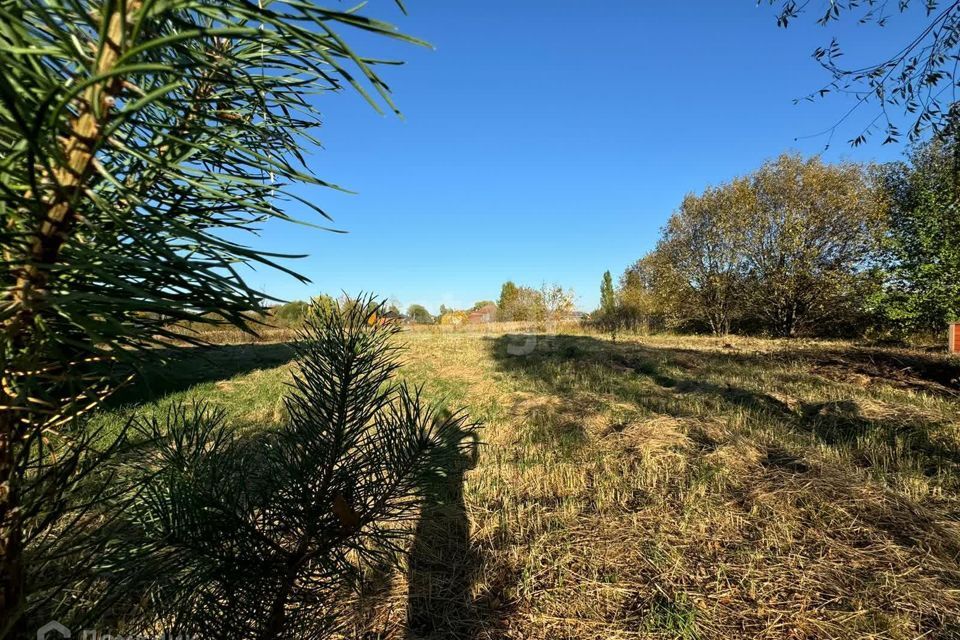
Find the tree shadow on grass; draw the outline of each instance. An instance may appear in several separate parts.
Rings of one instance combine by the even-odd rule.
[[[291,344],[284,343],[257,343],[253,344],[219,345],[204,347],[171,347],[157,351],[154,358],[140,366],[132,382],[120,388],[105,404],[109,407],[143,403],[205,383],[228,379],[257,370],[279,367],[292,361],[296,355]],[[118,371],[118,377],[123,377],[124,371]]]
[[[856,376],[867,382],[881,382],[893,386],[941,396],[960,397],[960,360],[947,358],[934,354],[926,354],[898,349],[888,350],[872,347],[860,347],[845,350],[835,349],[822,350],[813,355],[796,352],[786,355],[807,356],[812,371],[821,377],[841,381]]]
[[[732,537],[736,566],[745,550],[764,554],[769,567],[793,571],[799,582],[817,577],[825,557],[853,558],[830,587],[851,600],[894,577],[905,593],[917,586],[934,585],[925,595],[958,582],[960,500],[960,450],[951,425],[935,412],[924,413],[925,403],[897,402],[884,393],[873,396],[853,387],[887,383],[880,374],[906,357],[892,352],[792,347],[764,354],[731,349],[701,350],[615,342],[584,336],[507,336],[490,338],[487,346],[499,372],[518,381],[517,387],[565,399],[593,394],[599,401],[632,403],[638,410],[631,420],[664,415],[690,439],[677,444],[677,451],[687,458],[686,478],[675,478],[681,488],[701,470],[723,464],[722,483],[703,483],[706,497],[719,513],[742,516],[744,538]],[[909,380],[895,379],[890,386],[944,396],[948,363],[912,361]],[[683,608],[674,609],[670,601],[646,603],[653,623],[676,632]],[[858,372],[875,371],[870,382],[827,377],[820,368],[827,359],[839,374],[841,363],[850,363]],[[938,618],[938,612],[922,623],[932,637],[951,637],[956,628]],[[776,540],[780,526],[791,532],[788,545],[764,547],[764,540]],[[948,599],[930,603],[930,610],[949,610],[953,603]],[[688,513],[682,488],[676,493],[678,513]],[[929,500],[910,491],[912,486],[931,487]],[[624,509],[646,509],[643,502]]]
[[[905,448],[920,465],[923,472],[928,475],[936,475],[948,467],[960,474],[960,451],[954,444],[934,436],[937,431],[947,431],[947,424],[919,416],[866,417],[856,402],[847,400],[800,404],[798,420],[800,426],[808,430],[826,445],[839,448],[844,447],[860,450],[856,462],[866,468],[883,461],[871,459],[869,442]]]
[[[853,449],[868,440],[906,448],[905,453],[930,474],[940,473],[946,467],[960,475],[960,448],[948,439],[938,439],[934,434],[947,426],[936,418],[915,414],[866,415],[853,399],[815,403],[789,402],[771,393],[723,382],[725,371],[742,380],[756,374],[757,370],[793,363],[799,368],[806,368],[810,378],[819,375],[824,361],[850,363],[858,371],[872,370],[879,377],[892,366],[904,363],[926,383],[947,390],[954,374],[951,363],[920,355],[888,354],[879,350],[824,351],[791,350],[766,353],[731,351],[706,351],[611,342],[587,336],[537,336],[508,335],[490,339],[490,353],[502,371],[545,387],[547,391],[561,396],[584,391],[613,395],[622,401],[631,402],[654,413],[681,418],[692,415],[684,406],[694,399],[720,410],[735,408],[782,424],[788,429],[811,434],[828,447]],[[893,379],[896,387],[903,380]],[[655,384],[638,384],[648,380]],[[913,390],[919,382],[908,386]]]
[[[792,365],[810,379],[822,378],[820,367],[828,360],[835,368],[846,362],[857,371],[872,371],[880,382],[884,372],[901,363],[912,372],[906,381],[903,367],[892,385],[912,389],[922,386],[931,394],[949,393],[955,371],[948,360],[919,355],[859,349],[843,350],[789,349],[765,353],[734,350],[699,350],[612,342],[588,336],[543,336],[508,335],[489,339],[489,350],[500,370],[563,398],[588,392],[615,397],[618,401],[632,403],[650,413],[680,418],[701,417],[705,414],[743,413],[767,426],[783,425],[785,435],[809,437],[823,446],[839,451],[861,468],[877,468],[881,473],[918,471],[930,477],[947,477],[949,485],[960,486],[960,447],[942,418],[891,404],[869,412],[854,399],[824,402],[801,402],[778,394],[777,383],[767,392],[724,381],[749,379],[760,371]],[[793,452],[782,450],[777,443],[771,443],[770,465],[776,466],[787,459],[789,468],[806,472],[810,466]]]
[[[407,621],[407,636],[410,640],[425,638],[468,639],[498,636],[490,630],[497,628],[504,616],[473,596],[473,587],[481,558],[470,537],[470,527],[464,500],[464,474],[476,465],[479,443],[475,430],[452,435],[444,444],[450,465],[444,476],[427,488],[426,500],[419,519],[408,562]]]

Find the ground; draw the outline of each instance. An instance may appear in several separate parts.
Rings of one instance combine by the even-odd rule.
[[[960,629],[960,362],[938,354],[822,342],[674,337],[618,338],[593,335],[522,335],[408,330],[398,338],[408,345],[403,376],[426,387],[428,397],[451,408],[465,406],[483,426],[476,455],[423,510],[405,570],[364,592],[355,636],[397,638],[959,638]],[[282,344],[253,344],[186,350],[173,368],[119,397],[99,420],[117,422],[135,412],[151,412],[175,400],[199,400],[224,407],[241,429],[283,420],[285,383],[295,371],[290,348]]]

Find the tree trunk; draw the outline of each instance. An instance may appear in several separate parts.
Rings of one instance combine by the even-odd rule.
[[[0,637],[9,637],[16,630],[22,614],[23,602],[22,529],[19,507],[19,484],[15,467],[15,441],[17,429],[16,425],[15,412],[11,410],[11,398],[4,392],[0,392],[0,400],[3,406],[0,410]]]

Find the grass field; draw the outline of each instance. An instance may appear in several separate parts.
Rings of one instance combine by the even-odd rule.
[[[664,337],[611,340],[601,336],[408,331],[398,337],[408,345],[403,376],[425,386],[430,399],[467,408],[484,426],[472,469],[451,476],[442,496],[425,507],[413,538],[409,566],[398,575],[378,577],[359,598],[356,637],[413,638],[960,638],[960,361],[915,351],[856,348],[843,343]],[[282,421],[284,384],[294,372],[291,348],[282,344],[250,344],[186,350],[166,372],[118,398],[98,420],[118,422],[132,412],[150,412],[175,400],[201,400],[224,407],[242,429]]]

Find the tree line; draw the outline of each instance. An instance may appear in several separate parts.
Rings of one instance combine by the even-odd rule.
[[[543,284],[539,289],[528,286],[518,285],[511,281],[507,281],[502,285],[498,305],[498,321],[532,321],[541,322],[558,321],[571,314],[575,308],[575,294],[573,290],[564,288],[557,284]]]
[[[498,300],[478,300],[470,308],[458,309],[441,304],[435,316],[425,306],[415,303],[409,305],[403,313],[397,303],[384,304],[384,313],[389,317],[415,324],[428,324],[443,323],[445,318],[465,319],[470,313],[486,309],[495,309],[491,319],[506,322],[510,321],[543,323],[560,321],[569,318],[575,310],[575,292],[558,284],[543,284],[538,288],[517,284],[510,280],[502,284]],[[341,296],[338,300],[327,294],[321,294],[308,301],[296,300],[264,309],[262,321],[273,326],[292,327],[302,326],[314,308],[330,309],[336,306],[349,308],[356,302],[348,296]]]
[[[960,223],[956,207],[960,184],[960,146],[951,126],[929,142],[911,148],[905,161],[888,164],[826,163],[821,158],[786,154],[767,162],[751,174],[686,196],[664,226],[655,248],[624,271],[615,287],[609,271],[602,276],[600,308],[592,315],[595,322],[608,329],[760,334],[787,337],[802,335],[841,337],[864,335],[901,339],[914,334],[940,332],[950,320],[960,319]]]

